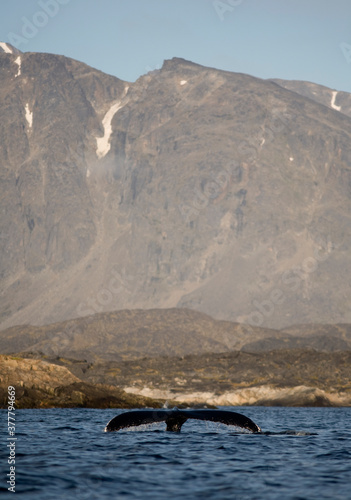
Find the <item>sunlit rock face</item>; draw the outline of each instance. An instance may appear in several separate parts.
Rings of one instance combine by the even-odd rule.
[[[0,51],[0,195],[1,213],[0,224],[1,328],[24,323],[40,324],[124,308],[187,307],[208,313],[215,317],[267,327],[283,327],[294,323],[351,321],[349,301],[351,178],[351,127],[348,95],[318,86],[291,87],[290,82],[260,80],[246,75],[220,71],[175,58],[164,63],[162,69],[148,73],[132,84],[102,73],[82,63],[57,55],[17,52],[7,44]]]

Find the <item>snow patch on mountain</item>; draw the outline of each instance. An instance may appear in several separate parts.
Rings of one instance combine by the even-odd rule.
[[[339,111],[341,110],[341,106],[337,106],[335,103],[336,98],[338,93],[337,91],[333,91],[332,94],[331,103],[331,107],[336,110]]]
[[[27,103],[26,102],[25,109],[25,117],[27,121],[29,127],[31,128],[33,123],[33,112],[31,112],[29,108],[29,104]]]
[[[18,70],[15,76],[16,77],[20,76],[21,74],[21,58],[19,55],[15,60],[14,62],[18,65]]]
[[[122,99],[118,101],[109,108],[102,121],[102,124],[104,129],[104,133],[103,137],[96,137],[97,146],[96,153],[99,159],[103,158],[109,151],[111,146],[110,143],[110,139],[112,132],[112,120],[115,115],[126,103],[123,103],[123,99],[127,93],[129,88],[128,85],[125,89]]]
[[[12,54],[13,52],[11,48],[5,43],[4,42],[0,42],[0,46],[6,54],[7,53]]]

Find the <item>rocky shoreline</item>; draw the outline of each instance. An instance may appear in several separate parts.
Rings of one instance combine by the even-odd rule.
[[[125,393],[122,389],[102,384],[95,385],[83,382],[66,368],[42,360],[21,358],[12,356],[0,356],[0,408],[7,408],[7,386],[14,386],[16,391],[16,409],[33,408],[51,408],[55,407],[68,408],[74,407],[97,408],[123,408],[146,407],[163,407],[164,401],[138,395]]]
[[[202,404],[218,406],[270,406],[309,407],[328,407],[351,406],[351,391],[337,391],[329,392],[313,387],[303,386],[277,388],[272,386],[260,386],[249,388],[240,389],[235,391],[218,394],[211,392],[184,392],[176,393],[169,391],[156,390],[145,387],[141,388],[129,387],[123,389],[129,394],[136,394],[154,398],[170,399],[176,402],[181,401],[183,403]]]
[[[16,388],[16,408],[84,407],[89,408],[122,408],[161,407],[165,404],[183,406],[249,406],[253,405],[268,406],[351,406],[350,359],[351,353],[330,353],[277,351],[252,355],[248,353],[230,353],[168,358],[148,358],[121,363],[88,364],[84,362],[60,359],[48,360],[0,355],[0,408],[7,408],[7,388],[10,384]],[[299,377],[294,379],[292,375],[299,362]],[[326,370],[327,364],[331,370]]]

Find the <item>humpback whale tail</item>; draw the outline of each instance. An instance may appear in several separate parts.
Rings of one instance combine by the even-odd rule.
[[[228,425],[232,425],[247,429],[255,433],[261,432],[261,429],[249,418],[241,414],[229,411],[217,410],[183,410],[176,408],[171,409],[141,410],[126,412],[116,416],[106,425],[105,432],[117,431],[124,428],[157,422],[166,422],[166,431],[180,432],[182,425],[189,419],[193,419],[204,420],[223,423]]]

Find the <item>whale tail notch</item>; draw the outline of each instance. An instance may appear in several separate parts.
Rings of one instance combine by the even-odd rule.
[[[258,433],[262,430],[253,421],[244,415],[230,411],[218,410],[183,410],[176,408],[171,409],[139,410],[126,412],[116,416],[105,426],[105,432],[117,431],[124,428],[157,422],[166,422],[166,431],[176,432],[180,432],[182,425],[189,419],[205,420],[210,421],[223,423],[227,425],[232,425],[247,429],[254,433]]]

